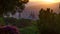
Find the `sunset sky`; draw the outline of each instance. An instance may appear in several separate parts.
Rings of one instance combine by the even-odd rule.
[[[37,2],[48,3],[55,3],[60,2],[60,0],[30,0],[30,2]]]
[[[39,18],[37,17],[39,13],[39,11],[41,8],[46,9],[46,8],[50,8],[54,10],[54,12],[58,13],[60,9],[59,8],[59,4],[60,0],[29,0],[29,1],[26,5],[26,7],[23,13],[22,12],[23,17],[22,15],[23,18],[28,18],[28,16],[29,16],[31,12],[35,12],[34,13],[36,17],[37,20]]]
[[[31,1],[51,1],[51,0],[30,0]],[[59,2],[60,2],[60,0],[53,0],[52,1]]]

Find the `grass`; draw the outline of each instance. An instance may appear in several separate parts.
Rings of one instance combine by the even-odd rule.
[[[35,26],[27,26],[29,27],[21,28],[19,29],[22,34],[40,34],[38,32],[38,28]]]

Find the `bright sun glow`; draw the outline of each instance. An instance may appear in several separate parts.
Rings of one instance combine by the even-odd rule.
[[[31,0],[30,1],[35,2],[39,2],[42,3],[40,2],[48,4],[60,2],[60,0]]]
[[[54,0],[41,0],[44,2],[48,4],[57,2]]]
[[[44,0],[42,1],[49,2],[54,2],[54,0]]]

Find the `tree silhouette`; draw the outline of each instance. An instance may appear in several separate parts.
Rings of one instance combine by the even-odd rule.
[[[14,14],[16,11],[15,12],[16,6],[20,8],[22,10],[23,10],[25,5],[29,0],[0,0],[0,16],[3,16],[3,13],[6,14],[9,12]]]
[[[50,32],[50,34],[53,34],[54,33],[54,34],[58,34],[58,32],[60,29],[59,29],[60,28],[59,26],[60,26],[59,24],[60,24],[60,19],[59,19],[59,16],[58,16],[59,14],[54,13],[52,9],[49,8],[47,8],[47,10],[44,10],[43,8],[40,10],[40,12],[39,12],[39,22],[38,22],[38,28],[39,28],[39,31],[41,34],[49,34],[49,32]],[[57,23],[58,23],[58,26]],[[51,31],[51,32],[50,31]]]
[[[9,13],[10,13],[13,15],[16,13],[16,10],[18,10],[19,13],[21,13],[24,10],[25,6],[26,3],[28,3],[29,0],[0,0],[0,17],[3,17],[3,14],[8,16],[7,17],[8,19],[7,20],[9,20],[10,17],[9,16],[11,15]],[[17,9],[17,8],[19,8]],[[7,22],[8,22],[8,21]],[[1,23],[1,22],[0,22]]]

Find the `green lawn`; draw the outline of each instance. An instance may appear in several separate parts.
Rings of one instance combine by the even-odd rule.
[[[38,32],[38,28],[35,26],[28,26],[30,27],[20,28],[20,32],[23,34],[40,34]]]

